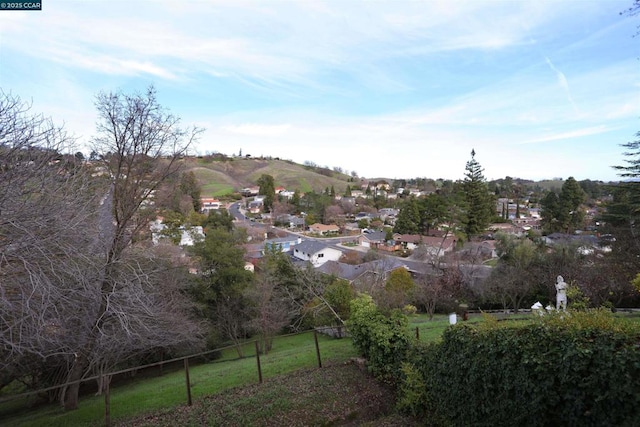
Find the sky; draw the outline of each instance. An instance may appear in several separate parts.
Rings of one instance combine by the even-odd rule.
[[[569,177],[608,181],[620,179],[612,166],[624,164],[624,143],[634,140],[640,128],[640,37],[636,37],[640,18],[619,14],[633,4],[632,0],[539,0],[312,1],[42,0],[42,11],[0,11],[0,89],[33,104],[31,112],[45,114],[76,137],[78,150],[88,153],[97,118],[94,102],[99,92],[143,93],[152,84],[162,105],[181,118],[183,125],[205,128],[192,154],[224,153],[274,157],[356,172],[360,177],[462,179],[473,149],[488,180],[510,177],[537,180]]]

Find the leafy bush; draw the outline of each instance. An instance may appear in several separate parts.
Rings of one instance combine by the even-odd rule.
[[[374,375],[385,382],[396,383],[400,377],[402,363],[406,360],[406,356],[411,344],[411,340],[408,330],[408,318],[399,311],[393,311],[387,317],[380,311],[371,297],[366,295],[360,295],[351,302],[351,314],[347,323],[354,345],[363,356],[367,359],[368,367]]]

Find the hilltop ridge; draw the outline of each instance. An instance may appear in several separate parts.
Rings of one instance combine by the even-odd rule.
[[[343,193],[347,186],[359,182],[359,178],[354,178],[341,172],[322,167],[301,165],[287,160],[264,158],[199,157],[184,159],[187,171],[193,171],[198,182],[202,187],[202,196],[219,196],[238,191],[246,187],[255,186],[261,175],[266,174],[273,176],[276,186],[282,186],[291,191],[298,190],[304,193],[312,191],[320,192],[332,185],[337,193]]]

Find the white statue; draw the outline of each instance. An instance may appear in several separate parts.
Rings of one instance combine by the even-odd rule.
[[[555,287],[557,292],[556,299],[556,309],[558,310],[563,309],[561,310],[566,310],[567,302],[567,297],[566,293],[567,285],[562,276],[558,275]]]

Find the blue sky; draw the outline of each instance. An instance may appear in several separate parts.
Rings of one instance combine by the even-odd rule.
[[[624,163],[622,143],[632,140],[640,129],[640,39],[634,38],[640,18],[620,16],[633,0],[393,1],[169,1],[43,0],[43,11],[0,11],[0,88],[33,102],[33,111],[49,116],[77,137],[80,150],[95,135],[95,95],[100,91],[143,91],[151,84],[156,87],[160,103],[181,117],[184,125],[194,124],[206,129],[194,151],[273,156],[353,171],[364,177],[461,179],[473,148],[487,179],[515,177],[539,180],[554,177],[605,180],[618,180],[611,166]]]

